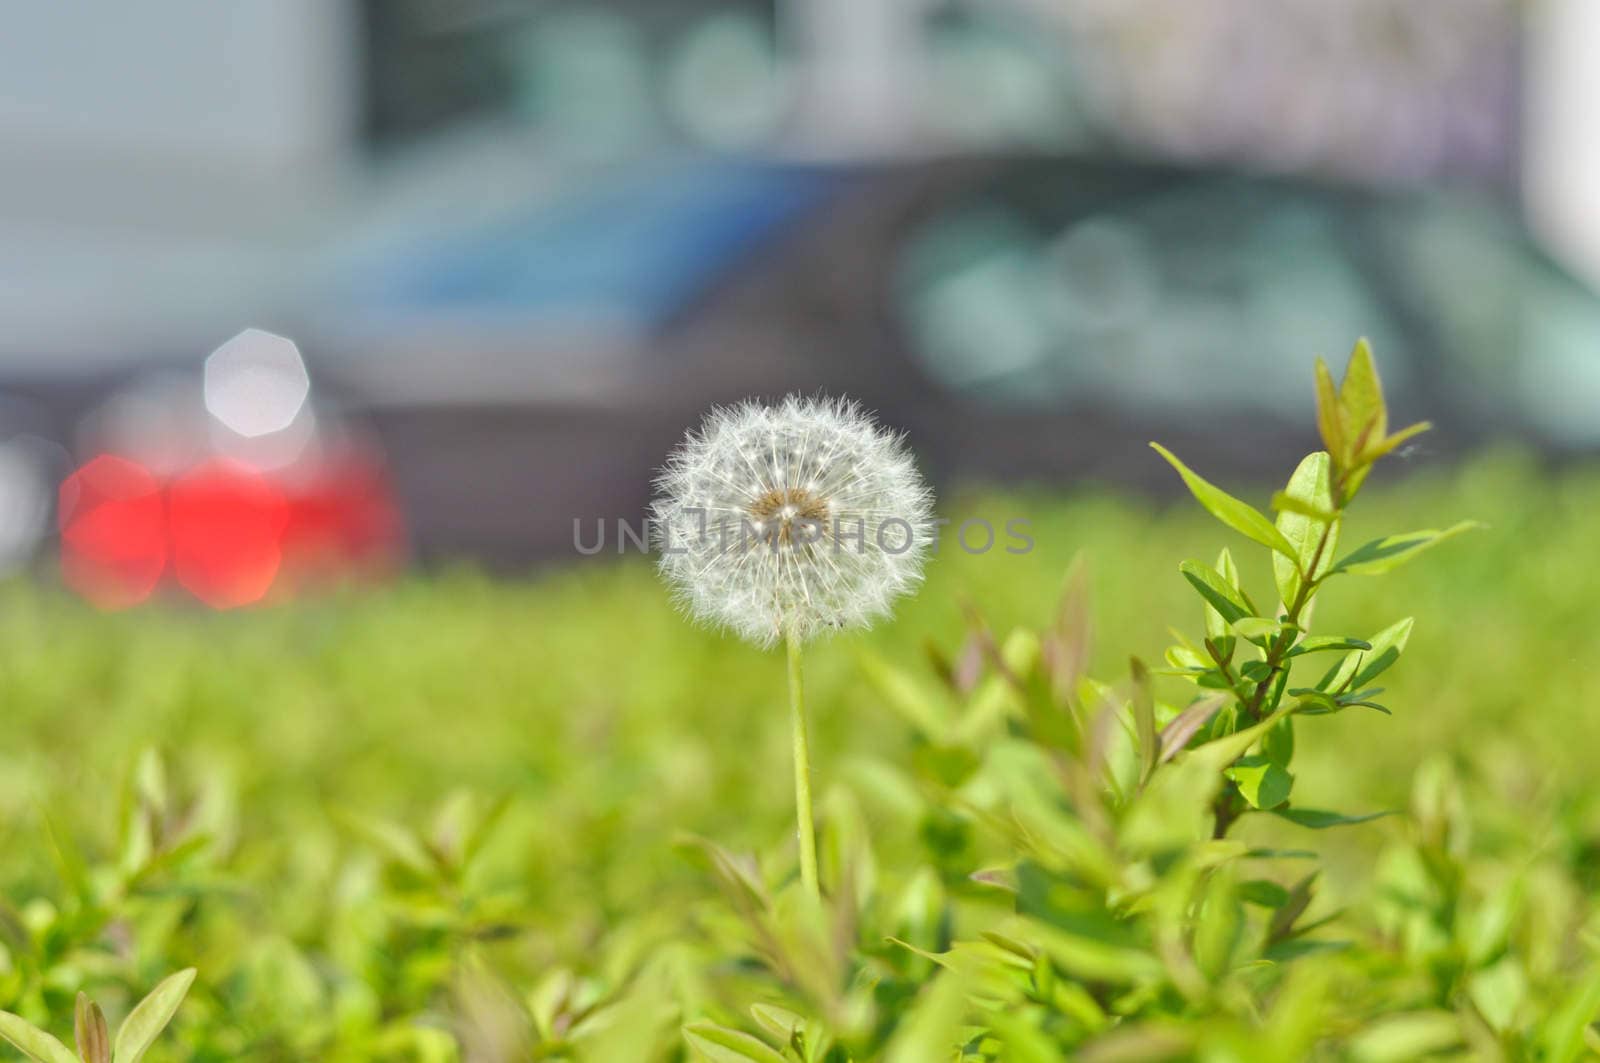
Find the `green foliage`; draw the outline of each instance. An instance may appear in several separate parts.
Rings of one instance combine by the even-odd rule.
[[[0,1011],[0,1036],[28,1057],[41,1063],[139,1063],[154,1041],[172,1019],[194,979],[197,971],[191,968],[166,978],[136,1006],[119,1028],[114,1043],[109,1040],[107,1023],[99,1006],[80,991],[75,1004],[75,1054],[50,1034],[17,1015]]]
[[[1600,485],[1575,472],[1550,480],[1505,463],[1350,501],[1393,439],[1370,358],[1359,349],[1341,390],[1319,372],[1324,450],[1300,463],[1274,500],[1270,533],[1191,471],[1206,512],[1154,514],[1116,500],[1030,501],[1038,554],[1001,560],[948,553],[894,626],[820,647],[807,664],[816,725],[820,904],[799,887],[785,758],[788,729],[773,658],[680,624],[642,564],[587,567],[520,586],[456,574],[333,603],[210,619],[177,612],[102,617],[28,587],[0,595],[0,702],[8,707],[8,741],[0,752],[0,1033],[33,1059],[190,1060],[955,1061],[1420,1059],[1579,1060],[1600,1051],[1600,808],[1590,782],[1600,678],[1593,666]],[[1363,543],[1393,527],[1449,527],[1459,511],[1496,513],[1495,531],[1377,579],[1348,579],[1337,539]],[[1162,578],[1216,516],[1229,528],[1229,548]],[[1356,566],[1412,559],[1419,532],[1357,557]],[[1158,658],[1166,618],[1187,607],[1195,622]],[[114,1043],[103,1015],[127,1016]],[[193,986],[160,978],[195,967]]]

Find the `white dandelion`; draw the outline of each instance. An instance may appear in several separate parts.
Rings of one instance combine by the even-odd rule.
[[[882,428],[852,401],[790,397],[773,407],[750,402],[713,410],[673,453],[659,479],[653,514],[662,571],[691,615],[766,647],[785,637],[805,641],[828,630],[863,627],[888,614],[894,601],[918,584],[930,539],[931,497],[900,437]]]
[[[827,630],[865,626],[888,613],[894,601],[918,584],[932,535],[931,497],[900,437],[879,427],[872,417],[851,401],[789,397],[773,407],[751,402],[713,410],[673,453],[660,477],[652,515],[662,572],[690,614],[766,647],[781,639],[786,642],[792,723],[800,881],[811,897],[820,899],[800,654],[802,643]]]

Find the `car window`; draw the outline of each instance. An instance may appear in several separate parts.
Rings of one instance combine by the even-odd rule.
[[[1164,190],[1084,207],[1064,195],[1056,215],[1036,209],[1038,197],[998,188],[933,218],[908,244],[902,262],[902,309],[915,352],[934,379],[957,392],[998,402],[1106,402],[1178,413],[1219,402],[1301,414],[1309,362],[1318,354],[1337,358],[1357,335],[1369,335],[1384,351],[1391,388],[1402,392],[1409,380],[1407,340],[1352,250],[1346,208],[1335,198],[1260,182],[1219,178],[1179,183]]]

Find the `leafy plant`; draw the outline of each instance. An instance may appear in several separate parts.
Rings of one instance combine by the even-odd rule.
[[[1406,618],[1367,638],[1310,632],[1317,595],[1336,577],[1384,573],[1470,525],[1380,539],[1342,555],[1337,552],[1345,514],[1375,462],[1427,426],[1391,432],[1376,369],[1363,341],[1337,390],[1319,362],[1318,417],[1327,449],[1306,457],[1274,500],[1275,520],[1211,483],[1156,445],[1208,513],[1270,552],[1277,606],[1258,607],[1227,548],[1213,565],[1187,560],[1179,570],[1203,602],[1205,635],[1173,646],[1165,671],[1196,688],[1186,705],[1159,699],[1155,674],[1135,657],[1127,681],[1115,688],[1089,678],[1088,608],[1082,572],[1075,574],[1054,625],[1040,633],[1018,631],[998,640],[975,613],[969,645],[955,661],[935,655],[943,692],[877,658],[866,661],[867,677],[918,732],[903,801],[917,793],[928,864],[901,880],[899,897],[877,892],[866,834],[847,804],[824,824],[833,858],[825,911],[819,915],[769,889],[753,862],[713,848],[712,862],[743,925],[741,946],[763,962],[782,1001],[755,1005],[745,1030],[700,1020],[684,1027],[687,1042],[706,1060],[778,1060],[1168,1058],[1247,1052],[1252,1060],[1302,1060],[1346,1022],[1330,1013],[1336,985],[1351,983],[1353,940],[1328,937],[1338,915],[1316,908],[1317,869],[1289,870],[1315,854],[1233,841],[1232,829],[1251,812],[1315,830],[1374,818],[1300,806],[1293,798],[1296,719],[1382,706],[1375,682],[1404,651],[1413,622]],[[1420,1038],[1458,1044],[1455,1019],[1430,1017],[1347,1043],[1364,1059]]]
[[[1214,837],[1221,838],[1245,811],[1271,811],[1311,828],[1360,820],[1292,805],[1293,716],[1335,713],[1359,706],[1389,713],[1376,699],[1384,690],[1372,683],[1398,660],[1411,633],[1412,618],[1404,618],[1368,638],[1308,632],[1318,593],[1337,575],[1382,575],[1446,539],[1474,527],[1474,522],[1378,538],[1340,556],[1338,551],[1345,514],[1375,462],[1430,427],[1425,421],[1390,434],[1385,400],[1369,346],[1364,339],[1355,346],[1342,384],[1336,390],[1325,362],[1317,361],[1317,422],[1326,449],[1306,456],[1273,501],[1276,521],[1200,477],[1159,444],[1151,444],[1178,471],[1191,493],[1212,516],[1269,550],[1278,606],[1260,608],[1243,588],[1231,552],[1225,547],[1214,566],[1187,560],[1179,569],[1205,603],[1205,633],[1198,643],[1183,638],[1166,653],[1172,669],[1203,688],[1224,692],[1215,715],[1203,722],[1185,721],[1200,744],[1248,726],[1270,725],[1269,739],[1225,768],[1226,781],[1214,804]],[[1317,680],[1297,687],[1289,683],[1297,658],[1333,659]]]
[[[78,994],[75,1011],[76,1055],[52,1035],[10,1012],[0,1012],[0,1036],[38,1063],[138,1063],[174,1016],[196,975],[195,969],[190,968],[171,975],[156,986],[129,1014],[119,1028],[114,1041],[109,1036],[107,1023],[101,1008],[82,992]]]
[[[644,563],[583,564],[523,582],[445,571],[326,603],[207,619],[177,610],[98,615],[30,581],[0,587],[0,697],[8,716],[0,773],[0,1007],[63,1039],[80,991],[121,1016],[168,970],[203,971],[144,1060],[432,1063],[955,1060],[1411,1060],[1435,1057],[1561,1063],[1600,1054],[1600,801],[1592,785],[1600,674],[1593,666],[1600,586],[1591,559],[1600,523],[1600,479],[1578,463],[1551,471],[1511,454],[1419,472],[1392,486],[1350,475],[1335,507],[1331,470],[1359,466],[1363,369],[1353,365],[1333,399],[1327,502],[1291,483],[1256,519],[1226,503],[1229,556],[1158,579],[1213,528],[1209,506],[1165,509],[1110,494],[951,499],[950,513],[1028,512],[1038,548],[1003,563],[946,550],[890,626],[806,646],[808,718],[827,766],[815,789],[818,903],[798,877],[793,796],[773,770],[791,741],[790,720],[772,711],[773,657],[682,624]],[[1403,567],[1436,532],[1367,540],[1361,528],[1443,527],[1454,511],[1495,514],[1494,532]],[[1316,578],[1256,714],[1249,708],[1294,597],[1278,581]],[[1295,546],[1337,514],[1326,562],[1289,564],[1262,523]],[[1197,622],[1166,661],[1162,619],[1194,609]],[[89,1013],[80,1058],[104,1044]]]

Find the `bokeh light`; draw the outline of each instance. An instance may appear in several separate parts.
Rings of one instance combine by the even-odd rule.
[[[262,600],[275,582],[282,560],[283,533],[288,523],[288,507],[282,492],[260,473],[234,462],[215,460],[200,466],[176,480],[170,487],[169,504],[174,570],[179,584],[204,603],[218,609],[235,608]]]
[[[101,454],[67,477],[60,488],[58,516],[61,531],[63,576],[68,585],[96,605],[107,609],[124,608],[144,601],[154,591],[165,568],[168,554],[165,506],[159,481],[147,468],[122,457]]]
[[[205,412],[200,377],[193,371],[162,369],[140,373],[84,417],[76,432],[78,454],[117,454],[143,465],[158,477],[168,477],[187,469],[205,456],[210,419]]]
[[[376,457],[355,449],[327,456],[288,481],[284,491],[289,501],[288,520],[283,537],[284,575],[292,588],[323,587],[356,577],[385,574],[397,563],[403,542],[402,521],[384,465]]]
[[[625,156],[653,139],[655,117],[647,39],[639,26],[617,12],[599,8],[558,9],[530,26],[518,41],[517,92],[519,107],[534,119],[549,150],[569,158],[601,160]]]
[[[49,444],[34,437],[16,437],[0,443],[0,572],[11,572],[32,559],[46,532],[50,511],[51,492],[54,479],[46,453]]]
[[[785,103],[786,87],[780,73],[773,36],[761,20],[750,12],[724,11],[690,26],[676,45],[666,70],[666,93],[677,122],[696,139],[708,145],[728,149],[748,148],[770,140],[776,133]]]
[[[100,455],[62,484],[63,565],[69,585],[99,605],[118,608],[146,600],[165,580],[212,609],[232,609],[389,573],[402,552],[403,524],[379,445],[353,426],[333,397],[319,394],[313,402],[309,369],[293,340],[258,329],[246,329],[212,352],[201,372],[166,369],[136,374],[80,422],[77,434],[80,453]],[[48,514],[48,486],[43,504],[27,505],[26,465],[0,442],[0,571],[36,547],[25,540],[30,513]],[[45,484],[60,474],[45,468]]]
[[[310,395],[310,378],[298,348],[290,339],[258,329],[246,329],[216,349],[204,364],[204,399],[206,410],[224,426],[243,437],[253,438],[284,430],[297,420]]]

